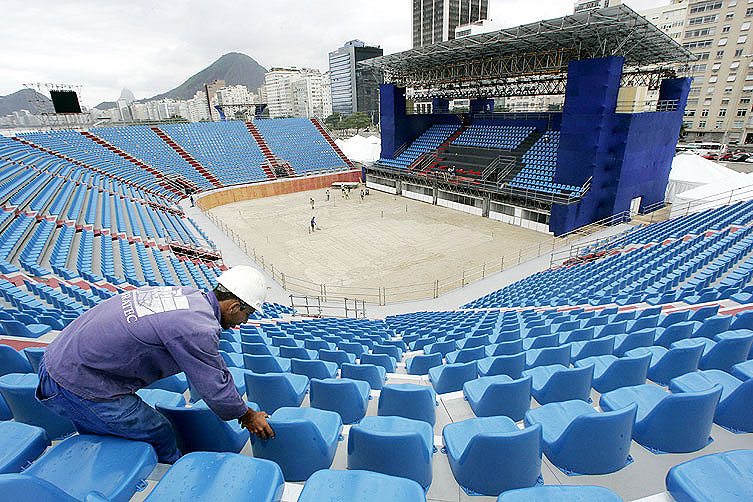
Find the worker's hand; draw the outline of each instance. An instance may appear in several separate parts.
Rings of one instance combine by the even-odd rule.
[[[258,438],[266,440],[274,437],[274,432],[266,419],[270,416],[264,411],[257,412],[249,408],[245,414],[238,419],[238,420],[242,427],[246,428],[251,434],[255,434]]]

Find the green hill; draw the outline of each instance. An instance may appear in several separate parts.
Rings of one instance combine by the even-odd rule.
[[[219,79],[225,80],[228,85],[245,85],[250,91],[255,92],[264,82],[265,68],[258,64],[253,58],[241,53],[233,52],[224,55],[207,67],[189,78],[179,86],[167,92],[140,101],[154,100],[167,98],[179,100],[186,100],[192,98],[198,90],[203,90],[205,85]]]
[[[0,116],[9,115],[16,111],[27,110],[33,114],[44,113],[51,113],[53,109],[51,100],[47,97],[31,89],[23,89],[5,96],[0,96]]]

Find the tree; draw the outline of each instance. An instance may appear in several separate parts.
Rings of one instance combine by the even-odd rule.
[[[365,129],[371,126],[371,118],[366,113],[362,112],[358,112],[344,118],[341,123],[343,129],[356,129],[356,135],[360,129]]]
[[[334,112],[333,114],[324,119],[324,123],[328,126],[333,129],[338,129],[339,125],[343,118],[343,117],[339,112]]]

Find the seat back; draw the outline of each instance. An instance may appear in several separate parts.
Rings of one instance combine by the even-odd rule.
[[[254,457],[267,459],[275,462],[280,466],[286,481],[304,481],[317,470],[329,468],[334,458],[342,424],[340,416],[334,412],[312,408],[290,408],[286,407],[277,410],[268,420],[275,433],[274,440],[262,440],[252,436],[251,441]]]
[[[488,356],[512,355],[517,354],[523,351],[523,343],[522,339],[518,339],[509,341],[501,342],[486,347],[486,352]]]
[[[309,394],[311,407],[337,412],[345,424],[357,422],[365,416],[368,404],[370,387],[367,382],[345,378],[337,378],[319,379],[313,378],[310,382]]]
[[[463,468],[458,482],[463,486],[471,488],[478,487],[483,488],[482,494],[496,496],[507,490],[529,487],[535,485],[541,473],[542,455],[542,429],[540,424],[536,424],[519,431],[478,434],[472,437],[457,464]]]
[[[593,327],[587,327],[574,330],[565,335],[564,333],[561,339],[562,343],[566,343],[578,341],[584,341],[593,340],[595,331]]]
[[[406,360],[406,366],[408,374],[417,375],[427,375],[430,368],[438,366],[442,364],[442,353],[432,353],[428,354],[418,355]]]
[[[289,373],[272,373],[260,374],[248,372],[244,375],[246,386],[247,400],[257,403],[261,410],[271,413],[281,407],[299,407],[305,395],[306,384],[308,383],[308,377]]]
[[[555,334],[548,335],[542,335],[532,338],[528,336],[526,341],[524,341],[524,346],[527,345],[529,349],[555,347],[559,345],[559,334]],[[531,340],[529,343],[527,340]]]
[[[575,473],[586,474],[605,474],[617,471],[626,465],[629,453],[637,410],[637,404],[632,404],[624,408],[614,411],[584,414],[575,418],[556,441],[548,447],[548,454],[552,456],[551,460],[557,465]]]
[[[694,337],[704,337],[709,339],[713,339],[715,335],[723,332],[729,329],[733,316],[727,315],[717,315],[706,318],[703,323],[693,334]]]
[[[663,384],[667,384],[673,378],[689,372],[697,370],[705,345],[699,344],[697,345],[682,347],[673,347],[662,357],[651,366],[649,370],[649,378],[655,382]]]
[[[636,439],[642,444],[660,451],[675,453],[691,452],[701,449],[708,443],[714,416],[722,391],[722,385],[715,385],[707,390],[696,392],[669,394],[658,403],[640,422],[636,423],[635,430]]]
[[[293,358],[291,361],[291,372],[300,375],[304,375],[310,378],[317,378],[322,379],[335,377],[337,373],[338,367],[336,363],[318,360],[310,360]]]
[[[64,502],[79,502],[79,500],[67,494],[59,488],[48,481],[24,474],[2,474],[0,477],[0,491],[7,500],[11,500],[19,502],[45,501]],[[86,501],[90,502],[90,498]]]
[[[0,377],[0,393],[11,412],[15,421],[37,426],[45,429],[51,439],[59,439],[76,431],[72,422],[68,419],[60,416],[39,401],[35,396],[36,388],[39,382],[38,375],[30,373],[25,374],[11,373]]]
[[[48,481],[78,500],[84,500],[88,493],[95,490],[111,501],[128,501],[157,464],[157,456],[152,446],[148,443],[111,436],[91,435],[74,435],[57,444],[25,470],[24,474]]]
[[[355,355],[341,350],[319,349],[319,359],[322,361],[335,362],[340,368],[343,363],[354,363],[356,359]]]
[[[708,353],[702,356],[699,366],[700,369],[718,369],[723,371],[730,372],[732,367],[736,364],[746,361],[753,342],[753,333],[746,335],[725,337],[722,335]]]
[[[284,368],[275,356],[263,355],[243,354],[244,364],[245,368],[256,373],[280,373],[288,370],[290,368]]]
[[[479,373],[483,376],[506,375],[515,379],[520,378],[522,372],[525,368],[525,361],[526,363],[525,353],[521,352],[516,354],[488,357],[478,361],[478,367]]]
[[[543,388],[541,394],[546,397],[545,402],[551,402],[564,401],[574,399],[579,399],[585,401],[589,399],[594,368],[593,364],[580,368],[568,368],[564,370],[558,371],[553,374]]]
[[[647,353],[639,356],[625,356],[614,361],[605,372],[600,379],[608,382],[608,385],[600,386],[599,393],[604,393],[617,388],[644,384],[647,378],[649,366],[651,361],[651,354]]]
[[[432,368],[429,371],[430,379],[435,390],[439,394],[461,390],[465,382],[477,378],[478,374],[477,365],[477,360],[466,363],[449,364]]]
[[[523,420],[526,411],[530,408],[532,378],[529,376],[520,378],[510,381],[505,374],[496,376],[484,377],[464,383],[463,390],[476,417],[493,416],[506,416],[515,421]],[[468,392],[475,388],[484,393],[478,400],[472,398]],[[473,392],[474,396],[479,392]]]
[[[279,349],[276,348],[265,343],[249,343],[241,342],[241,350],[243,354],[260,355],[279,355]],[[276,351],[271,350],[274,348]]]
[[[710,306],[701,307],[693,313],[692,313],[689,319],[691,321],[703,321],[709,317],[715,316],[718,312],[719,308],[719,305],[712,305]]]
[[[383,388],[386,378],[386,370],[380,366],[369,364],[361,364],[343,363],[341,366],[341,377],[367,381],[373,390],[379,390]]]
[[[33,371],[28,359],[22,354],[8,345],[0,344],[0,376],[11,373],[32,373]]]
[[[661,331],[655,340],[654,344],[662,346],[666,348],[670,348],[673,342],[689,338],[693,335],[694,323],[690,321],[684,321],[673,324]]]
[[[182,499],[186,497],[185,491],[190,489],[190,498],[197,501],[230,500],[249,500],[261,502],[280,501],[285,486],[281,470],[278,465],[270,461],[232,453],[194,452],[181,457],[164,475],[145,499],[148,502]]]
[[[526,368],[530,368],[549,365],[560,364],[567,367],[570,363],[571,345],[562,345],[564,346],[530,350],[526,352]]]
[[[663,327],[668,327],[676,323],[685,321],[689,318],[691,311],[686,310],[684,311],[680,311],[674,312],[667,314],[664,318],[660,320],[658,326]]]
[[[184,454],[196,451],[229,452],[239,453],[249,438],[249,434],[245,429],[233,430],[230,424],[222,420],[202,402],[190,407],[178,407],[156,404],[156,409],[170,421],[176,434],[179,450]]]

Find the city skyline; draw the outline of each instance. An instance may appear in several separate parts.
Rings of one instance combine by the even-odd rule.
[[[3,9],[8,27],[0,51],[0,96],[19,91],[25,83],[47,82],[82,85],[81,102],[88,107],[118,98],[123,87],[130,89],[139,100],[173,88],[224,54],[235,51],[249,55],[266,68],[286,66],[309,67],[327,71],[328,53],[348,40],[357,39],[379,46],[388,54],[411,48],[411,0],[316,2],[301,0],[284,0],[260,8],[239,1],[225,2],[208,9],[204,3],[192,0],[175,4],[152,0],[144,3],[72,1],[62,4],[42,0],[13,9]],[[550,0],[528,5],[524,11],[512,0],[490,0],[489,17],[507,27],[573,13],[573,0]],[[627,0],[628,5],[637,10],[668,3],[668,0]]]

